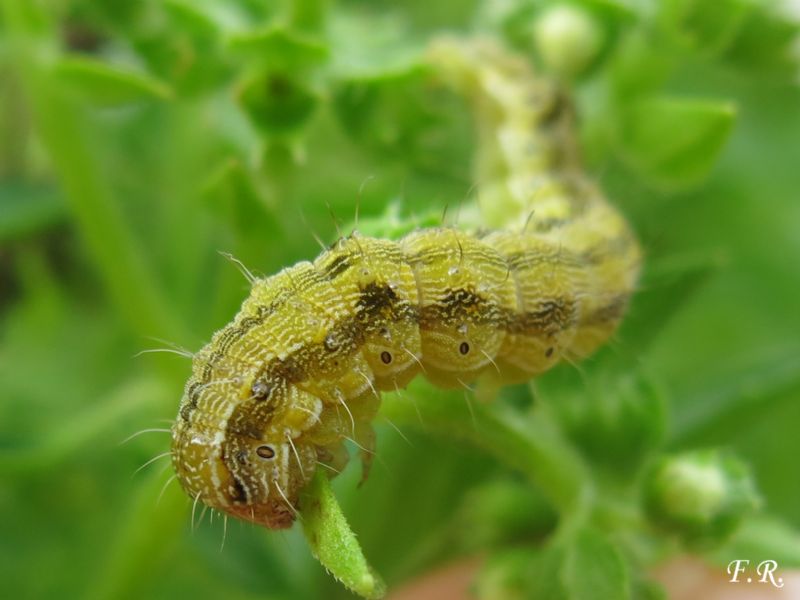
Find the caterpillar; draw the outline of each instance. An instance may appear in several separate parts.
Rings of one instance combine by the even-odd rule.
[[[237,316],[195,355],[172,434],[171,458],[180,483],[189,496],[233,516],[276,529],[292,525],[300,492],[319,467],[334,475],[348,463],[347,440],[361,448],[363,477],[367,476],[376,438],[371,424],[380,405],[380,391],[399,390],[420,373],[438,386],[455,387],[483,377],[501,385],[528,380],[564,359],[582,359],[607,340],[619,324],[635,286],[640,262],[640,247],[626,222],[582,171],[569,102],[556,86],[534,76],[528,64],[492,41],[442,38],[433,43],[427,57],[440,77],[473,100],[479,137],[476,169],[481,185],[483,223],[475,227],[436,227],[416,230],[395,241],[356,234],[339,239],[312,262],[301,262],[270,277],[255,280]]]

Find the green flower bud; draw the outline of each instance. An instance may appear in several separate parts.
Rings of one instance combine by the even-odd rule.
[[[758,507],[759,501],[749,470],[745,464],[736,458],[715,450],[689,452],[662,459],[649,473],[645,486],[645,506],[651,519],[666,529],[677,534],[688,544],[708,546],[722,541],[737,527],[743,516]]]
[[[594,61],[603,44],[603,35],[599,26],[588,13],[575,6],[568,4],[557,4],[548,9],[539,17],[534,25],[534,40],[538,51],[546,67],[553,73],[566,77],[570,77],[581,73]]]

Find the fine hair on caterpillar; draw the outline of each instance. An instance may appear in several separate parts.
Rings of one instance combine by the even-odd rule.
[[[194,502],[274,529],[289,527],[296,518],[299,495],[320,466],[333,478],[350,460],[345,442],[350,440],[360,451],[364,479],[374,458],[375,434],[372,425],[380,404],[380,392],[400,390],[418,375],[441,387],[469,389],[478,378],[502,385],[529,380],[563,360],[579,360],[607,341],[619,324],[636,283],[640,258],[639,246],[625,221],[583,172],[573,132],[572,113],[562,93],[552,84],[534,77],[527,63],[490,41],[442,39],[432,44],[428,58],[441,78],[471,99],[479,128],[476,168],[481,187],[481,221],[471,214],[460,226],[417,229],[394,241],[354,233],[340,238],[311,262],[301,262],[270,277],[258,278],[238,262],[252,288],[236,317],[196,354],[172,432],[172,460],[179,481]]]

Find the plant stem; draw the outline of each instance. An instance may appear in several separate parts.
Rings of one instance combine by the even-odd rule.
[[[408,393],[387,395],[381,411],[395,422],[409,426],[421,426],[434,432],[464,439],[488,451],[507,464],[522,471],[542,492],[562,516],[562,527],[576,519],[578,515],[584,515],[593,495],[591,482],[586,468],[578,455],[561,436],[545,414],[538,411],[530,416],[502,411],[496,406],[492,407],[468,399],[458,392],[438,390],[425,381],[413,383]]]

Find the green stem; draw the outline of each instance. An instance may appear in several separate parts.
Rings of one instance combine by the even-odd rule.
[[[488,451],[507,464],[522,471],[542,492],[562,516],[562,524],[573,521],[579,515],[584,515],[591,502],[593,491],[586,467],[577,454],[561,436],[545,415],[538,412],[531,417],[516,413],[505,413],[496,406],[491,406],[466,398],[463,393],[439,390],[419,379],[409,389],[408,393],[387,395],[381,411],[394,422],[408,426],[421,426],[427,430],[464,439]]]
[[[385,585],[378,574],[369,565],[333,494],[326,474],[319,469],[303,494],[301,508],[303,531],[315,558],[349,589],[365,598],[382,598],[385,594]]]

